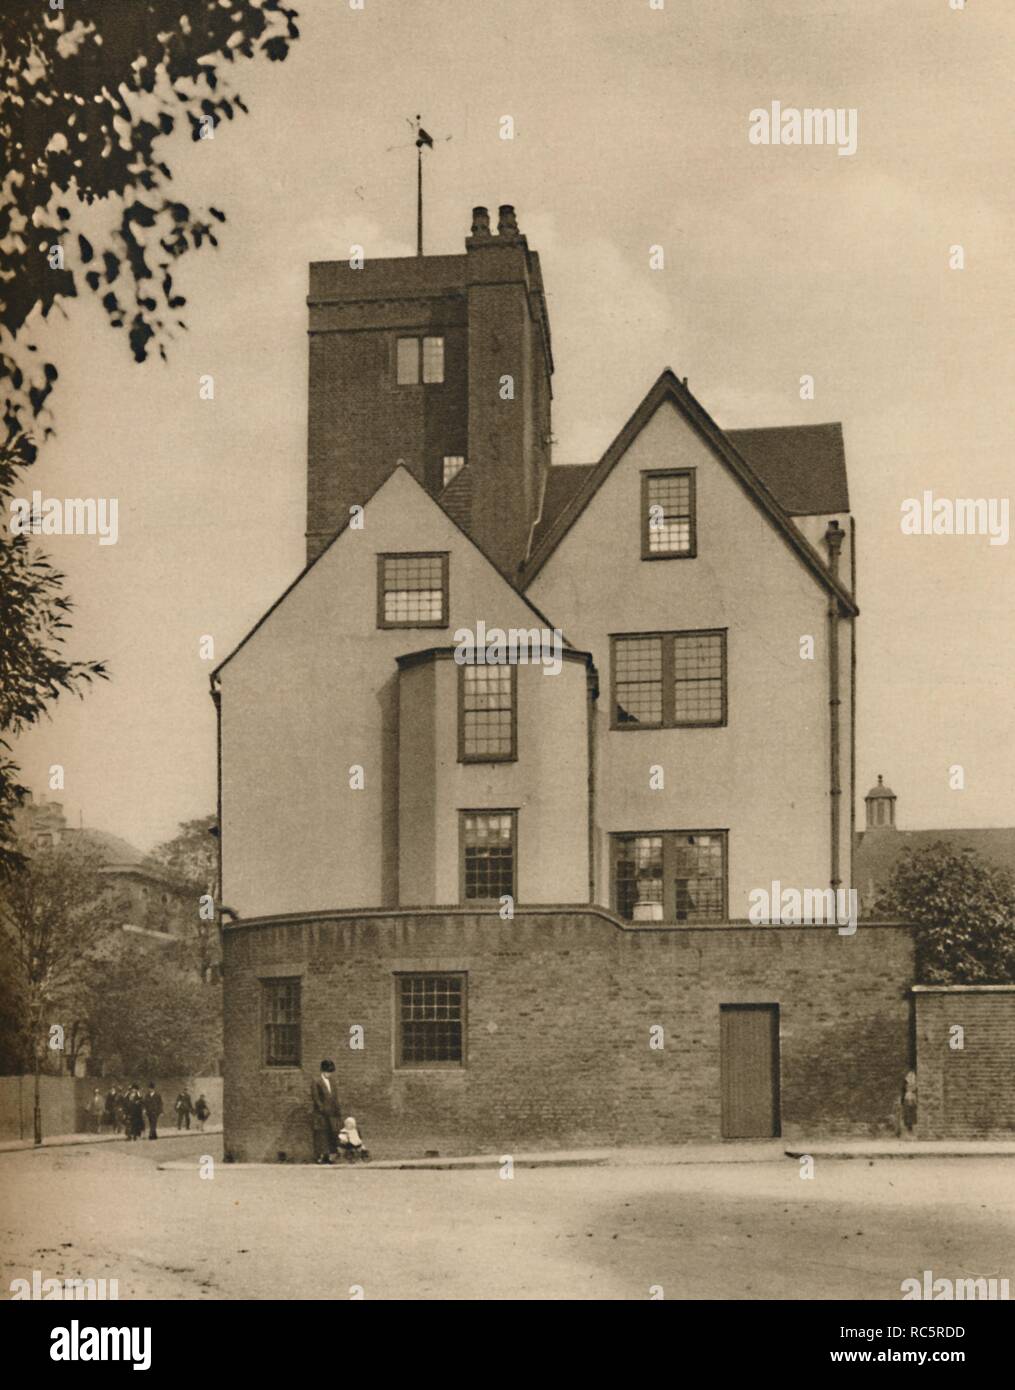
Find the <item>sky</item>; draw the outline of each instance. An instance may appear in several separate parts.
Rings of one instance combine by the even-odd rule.
[[[543,267],[555,354],[554,462],[587,462],[599,457],[662,369],[670,366],[725,428],[842,421],[859,547],[858,799],[881,772],[897,794],[901,828],[1015,825],[1015,741],[1012,737],[1014,543],[992,546],[986,536],[903,535],[899,519],[905,498],[1010,497],[1015,407],[1013,214],[1015,7],[1009,0],[911,0],[891,7],[880,0],[665,0],[459,0],[296,0],[303,35],[284,64],[239,64],[235,83],[251,110],[201,143],[171,136],[166,151],[183,201],[225,209],[219,248],[188,255],[175,277],[190,303],[166,363],[136,364],[97,304],[83,296],[45,326],[39,342],[60,366],[53,441],[28,479],[47,496],[117,498],[120,536],[114,546],[83,535],[46,538],[76,605],[69,653],[108,661],[113,677],[80,700],[64,696],[15,746],[25,781],[86,825],[116,832],[145,850],[215,806],[215,721],[207,677],[303,566],[305,507],[308,261],[414,252],[415,156],[408,118],[419,112],[436,145],[426,164],[426,252],[462,253],[474,204],[511,204]],[[858,149],[750,143],[750,113],[772,105],[856,110]],[[53,764],[64,767],[64,791],[47,790]],[[800,399],[801,376],[814,376],[814,400]],[[200,399],[200,377],[214,377],[214,400]],[[503,116],[513,117],[514,139],[501,139]],[[202,659],[203,637],[214,638],[214,660]],[[949,267],[961,245],[965,269]]]

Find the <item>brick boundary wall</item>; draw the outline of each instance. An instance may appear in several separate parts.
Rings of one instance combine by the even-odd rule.
[[[616,1143],[667,1143],[720,1138],[719,1005],[772,1002],[780,1006],[782,1134],[788,1138],[894,1133],[898,1097],[911,1055],[912,934],[904,925],[861,925],[853,937],[840,936],[834,927],[631,925],[596,907],[518,910],[513,921],[470,910],[328,913],[238,923],[224,931],[225,1051],[225,1151],[239,1162],[311,1157],[309,1087],[323,1057],[333,1057],[343,1114],[354,1113],[373,1151],[410,1156]],[[437,1070],[398,1070],[394,1065],[394,971],[463,971],[467,973],[467,1065]],[[302,978],[302,1069],[262,1066],[261,980],[291,974]],[[663,1050],[648,1047],[654,1024],[666,1030]],[[364,1028],[364,1049],[349,1048],[350,1028]]]
[[[917,1135],[920,1139],[965,1138],[1015,1138],[1015,985],[975,986],[917,986],[913,990],[916,1014],[918,1093]],[[961,1027],[961,1048],[952,1046],[953,1026]]]

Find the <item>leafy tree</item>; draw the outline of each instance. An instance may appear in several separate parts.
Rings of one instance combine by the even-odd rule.
[[[9,986],[11,997],[20,1003],[22,1018],[19,1031],[27,1036],[35,1071],[35,1142],[41,1143],[41,1111],[39,1097],[39,1078],[51,1049],[53,1026],[63,1030],[59,1051],[81,1017],[83,987],[90,967],[96,961],[115,930],[109,910],[107,889],[97,854],[86,846],[64,843],[23,857],[20,867],[8,873],[0,895],[0,945],[10,969]]]
[[[140,0],[117,4],[96,0],[6,0],[0,10],[0,63],[4,72],[4,98],[0,106],[0,436],[0,688],[5,692],[0,708],[0,873],[15,871],[21,861],[13,842],[12,810],[22,792],[8,743],[64,690],[81,693],[89,681],[107,674],[102,662],[67,662],[59,650],[72,606],[63,593],[63,576],[4,524],[22,473],[37,460],[37,431],[46,439],[52,432],[50,397],[59,375],[55,364],[41,360],[31,334],[55,307],[85,291],[97,295],[112,327],[124,331],[134,359],[142,362],[153,348],[166,357],[166,339],[185,324],[179,315],[187,300],[174,282],[173,268],[189,250],[217,244],[214,227],[226,219],[221,209],[193,210],[169,190],[173,177],[164,146],[179,126],[199,141],[248,108],[225,79],[239,61],[260,55],[281,62],[297,35],[296,12],[277,0]],[[96,235],[93,212],[106,204],[110,210],[107,231]]]
[[[217,818],[213,813],[179,824],[177,836],[155,848],[147,858],[150,867],[168,874],[190,889],[193,899],[193,910],[186,920],[191,927],[188,939],[201,980],[211,980],[217,956],[215,920],[199,915],[198,906],[202,896],[215,901],[217,892],[218,858],[217,854],[218,834]]]
[[[157,846],[148,857],[151,866],[165,871],[193,888],[199,893],[215,894],[217,875],[217,818],[213,813],[203,817],[180,823],[176,834],[172,839]]]
[[[62,592],[64,576],[22,536],[6,537],[0,528],[0,878],[24,864],[22,853],[15,844],[14,812],[26,789],[18,782],[18,769],[11,757],[8,736],[15,737],[44,714],[47,704],[64,691],[80,694],[91,680],[108,677],[103,662],[69,661],[61,651],[72,603]],[[6,507],[10,491],[0,478],[0,506]]]
[[[916,926],[916,979],[925,984],[1015,983],[1015,882],[1009,872],[987,862],[972,850],[958,851],[941,841],[920,849],[904,851],[877,905],[878,913],[899,918]]]
[[[216,1071],[222,1047],[221,988],[218,984],[203,985],[195,974],[184,949],[165,945],[145,945],[122,935],[102,962],[93,965],[90,972],[89,1036],[93,1054],[107,1066],[142,1078]]]

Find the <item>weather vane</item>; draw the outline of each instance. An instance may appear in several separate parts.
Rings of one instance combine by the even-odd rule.
[[[407,120],[414,132],[417,155],[417,256],[423,257],[423,187],[422,158],[424,148],[434,149],[434,138],[422,127],[420,114],[416,114],[414,120]],[[450,140],[452,136],[447,136],[444,140]]]

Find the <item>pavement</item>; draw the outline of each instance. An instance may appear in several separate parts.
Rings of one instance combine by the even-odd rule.
[[[939,1141],[892,1139],[842,1139],[809,1143],[802,1141],[736,1141],[721,1143],[587,1148],[572,1150],[540,1150],[507,1155],[500,1153],[422,1157],[397,1157],[371,1161],[373,1170],[422,1170],[441,1171],[501,1168],[507,1156],[515,1168],[606,1166],[670,1166],[690,1164],[772,1162],[786,1157],[797,1159],[804,1156],[841,1159],[1002,1157],[1015,1158],[1015,1140]],[[78,1133],[44,1137],[42,1148],[127,1142],[122,1134]],[[0,1153],[37,1149],[31,1140],[0,1141]],[[159,1134],[159,1140],[192,1138],[198,1131],[167,1129]],[[167,1158],[156,1165],[161,1170],[190,1169],[192,1162]],[[228,1165],[237,1168],[279,1168],[279,1163],[245,1163]],[[206,1124],[204,1135],[222,1135],[222,1124]]]
[[[470,1300],[890,1299],[901,1303],[904,1282],[927,1271],[949,1278],[1015,1278],[1015,1186],[1010,1153],[945,1157],[906,1143],[901,1154],[793,1161],[782,1144],[689,1145],[667,1149],[592,1150],[515,1155],[510,1170],[493,1155],[472,1155],[473,1166],[412,1171],[381,1170],[379,1162],[327,1169],[308,1164],[246,1168],[222,1163],[222,1137],[171,1131],[156,1143],[88,1142],[7,1153],[0,1164],[0,1299],[16,1277],[116,1278],[119,1299],[409,1299]]]
[[[777,1141],[738,1141],[722,1143],[587,1149],[418,1158],[389,1158],[370,1162],[372,1170],[409,1170],[442,1171],[502,1169],[508,1157],[513,1168],[630,1167],[766,1163],[803,1157],[844,1159],[989,1158],[1015,1158],[1015,1141],[970,1141],[864,1140],[860,1139],[808,1144]],[[194,1166],[190,1162],[168,1159],[157,1164],[161,1170],[185,1169]],[[229,1167],[278,1169],[279,1163],[239,1163]],[[343,1163],[334,1166],[350,1167],[355,1165]]]
[[[98,1144],[127,1143],[126,1136],[121,1133],[108,1133],[80,1132],[71,1134],[44,1136],[41,1146],[35,1146],[33,1139],[0,1141],[0,1153],[47,1148]],[[159,1133],[158,1140],[175,1138],[180,1139],[192,1137],[199,1131],[185,1129],[178,1131],[174,1128]],[[205,1124],[204,1134],[222,1134],[222,1124]],[[138,1143],[149,1142],[146,1135]]]

